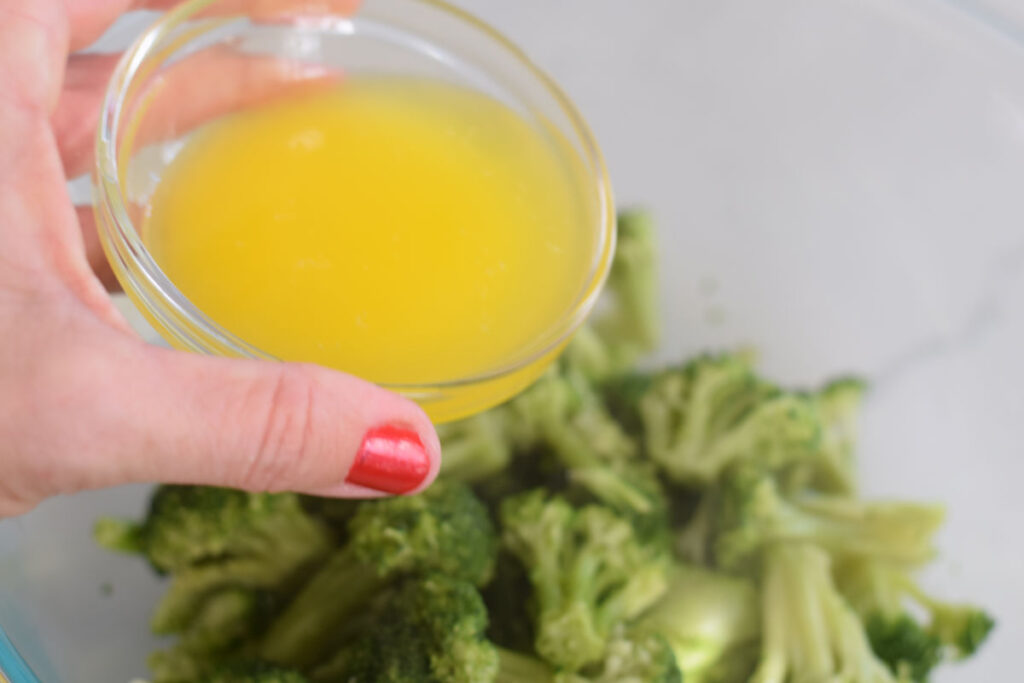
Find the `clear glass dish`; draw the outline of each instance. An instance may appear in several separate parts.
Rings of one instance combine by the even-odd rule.
[[[1019,649],[1024,637],[1024,552],[1017,540],[1024,513],[1024,458],[1020,457],[1024,372],[1024,60],[1024,30],[996,12],[979,13],[967,1],[894,0],[734,0],[634,3],[585,0],[463,0],[462,4],[507,32],[564,84],[600,135],[621,199],[652,207],[661,226],[663,306],[666,334],[659,360],[676,359],[705,348],[752,344],[760,349],[764,370],[786,382],[811,383],[838,372],[862,372],[874,385],[864,418],[860,458],[866,493],[946,501],[950,511],[938,563],[926,581],[947,596],[979,601],[993,610],[1000,624],[978,660],[942,672],[935,683],[1019,681]],[[96,550],[88,535],[99,514],[139,514],[147,489],[135,487],[50,501],[22,519],[0,522],[0,622],[44,682],[121,683],[145,674],[144,657],[155,642],[147,633],[148,611],[162,587],[144,565]],[[13,683],[27,680],[11,669]]]
[[[435,421],[452,420],[502,402],[538,377],[589,313],[606,277],[614,247],[614,206],[602,155],[580,114],[554,83],[503,36],[470,15],[436,0],[368,0],[364,2],[287,0],[249,5],[231,0],[189,0],[149,28],[130,49],[114,73],[101,113],[95,176],[97,222],[104,248],[126,293],[164,339],[177,348],[215,355],[271,359],[272,355],[223,328],[184,296],[151,256],[140,234],[152,195],[169,165],[198,126],[303,88],[329,72],[353,77],[363,74],[440,79],[488,94],[515,110],[559,151],[567,167],[581,168],[587,186],[579,188],[580,212],[593,236],[588,276],[578,292],[569,292],[559,319],[514,355],[469,376],[443,377],[429,383],[387,383],[383,385],[418,401]]]

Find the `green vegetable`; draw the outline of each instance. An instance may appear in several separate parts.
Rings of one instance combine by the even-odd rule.
[[[871,503],[843,497],[812,493],[795,499],[788,499],[782,495],[774,478],[759,467],[746,465],[733,468],[720,480],[713,514],[718,531],[714,544],[716,562],[722,567],[736,569],[751,558],[764,545],[780,541],[801,541],[812,542],[838,555],[883,557],[904,563],[920,564],[934,557],[933,537],[945,515],[940,506],[905,503]]]
[[[263,662],[253,661],[234,663],[223,666],[201,679],[200,683],[309,683],[308,679],[296,671],[277,667]]]
[[[379,596],[397,579],[409,573],[439,572],[477,584],[484,584],[492,575],[497,539],[487,510],[466,486],[453,482],[440,482],[419,496],[384,499],[364,503],[349,523],[349,543],[334,553],[274,622],[263,639],[259,651],[262,659],[302,667],[314,664],[329,654],[332,632],[358,613],[372,599]]]
[[[536,648],[538,653],[556,666],[575,671],[602,658],[614,629],[641,613],[662,595],[665,589],[668,558],[661,545],[640,539],[629,522],[605,507],[591,505],[576,509],[561,497],[551,497],[541,489],[505,501],[501,513],[505,545],[526,567],[536,603]]]
[[[751,358],[744,354],[699,357],[677,370],[664,371],[653,378],[650,387],[639,402],[648,455],[676,482],[704,487],[715,481],[733,463],[754,458],[762,465],[775,469],[812,457],[819,448],[822,426],[814,401],[800,394],[788,393],[761,379],[754,372]]]
[[[500,666],[494,683],[682,683],[683,679],[668,643],[659,635],[628,635],[617,633],[609,642],[603,659],[578,672],[556,671],[546,663],[532,655],[498,649]]]
[[[653,222],[648,213],[640,210],[623,211],[618,217],[616,251],[600,306],[588,325],[581,329],[567,349],[563,360],[589,380],[599,384],[630,371],[638,359],[656,347],[660,334],[660,325],[657,307],[656,243]]]
[[[139,525],[108,519],[97,522],[95,533],[98,542],[114,550],[142,553],[157,570],[172,574],[170,587],[151,617],[154,632],[160,634],[180,633],[187,630],[207,598],[227,588],[238,587],[271,591],[287,591],[330,552],[333,542],[329,529],[304,512],[297,496],[290,494],[254,494],[222,488],[168,485],[159,487],[153,496],[147,518]]]
[[[836,588],[831,575],[831,561],[827,552],[809,543],[776,543],[765,550],[762,593],[763,633],[762,655],[750,683],[786,683],[790,681],[841,681],[845,683],[894,683],[898,680],[872,650],[860,619]]]
[[[474,683],[494,680],[499,664],[497,649],[483,637],[488,617],[483,601],[472,583],[442,575],[430,575],[405,581],[378,609],[371,626],[364,628],[362,633],[339,648],[330,661],[315,670],[311,678],[318,683],[347,683],[351,681],[363,681],[379,683],[423,683],[448,680],[454,683]]]
[[[744,578],[730,576],[687,564],[678,564],[670,572],[668,592],[632,627],[639,633],[657,634],[665,638],[670,646],[686,683],[721,683],[746,681],[756,661],[751,657],[759,643],[761,631],[761,616],[757,590],[753,582]]]
[[[444,455],[440,481],[419,496],[357,501],[190,486],[160,486],[142,523],[100,519],[94,534],[110,550],[141,555],[170,583],[151,620],[154,632],[174,635],[173,643],[149,657],[154,683],[923,683],[943,664],[975,655],[995,624],[982,608],[939,601],[921,588],[913,575],[931,559],[943,510],[939,505],[868,501],[858,497],[855,456],[857,421],[867,384],[843,377],[814,390],[785,388],[759,374],[748,351],[709,353],[658,371],[635,367],[658,341],[654,230],[647,214],[631,210],[618,217],[618,245],[603,298],[557,362],[519,396],[485,413],[438,427]]]
[[[921,588],[906,566],[876,558],[859,558],[842,563],[837,570],[837,582],[841,590],[865,622],[872,647],[894,672],[903,673],[912,681],[925,683],[934,669],[945,660],[959,660],[975,655],[994,627],[994,620],[983,610],[975,606],[954,604],[934,598]],[[924,619],[917,618],[915,614],[924,614]]]

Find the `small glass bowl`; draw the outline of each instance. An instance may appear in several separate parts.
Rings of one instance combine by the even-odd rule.
[[[447,421],[483,410],[512,396],[537,378],[559,353],[593,307],[609,270],[615,243],[613,199],[602,155],[583,119],[560,89],[503,36],[476,18],[437,0],[262,0],[189,0],[159,20],[134,43],[115,71],[104,100],[98,133],[95,176],[95,204],[101,240],[118,280],[144,316],[170,345],[180,349],[220,356],[276,359],[270,354],[225,330],[188,300],[159,267],[145,246],[140,231],[151,197],[164,172],[197,126],[247,107],[259,106],[266,98],[332,72],[362,73],[439,78],[497,97],[538,128],[561,135],[584,168],[588,184],[581,197],[586,215],[592,217],[594,251],[588,278],[559,321],[515,357],[488,371],[429,384],[383,384],[421,404],[435,421]]]

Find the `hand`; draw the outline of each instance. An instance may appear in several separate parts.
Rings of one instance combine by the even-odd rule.
[[[134,335],[116,309],[103,285],[116,286],[101,251],[89,210],[75,210],[67,194],[65,180],[88,169],[100,97],[116,58],[70,54],[94,41],[132,0],[0,0],[0,517],[24,513],[49,496],[131,482],[157,481],[231,486],[251,490],[291,490],[327,496],[352,497],[416,491],[430,483],[439,468],[440,446],[430,421],[416,404],[359,379],[315,366],[212,358],[148,346]]]

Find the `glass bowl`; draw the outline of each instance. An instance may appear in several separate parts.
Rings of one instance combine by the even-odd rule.
[[[453,83],[493,96],[520,114],[572,167],[581,168],[587,186],[578,188],[581,213],[593,237],[589,271],[578,292],[570,292],[557,321],[497,367],[485,367],[468,376],[440,377],[429,383],[380,383],[419,402],[435,421],[447,421],[490,407],[512,396],[536,378],[556,356],[591,309],[606,277],[614,248],[614,208],[603,158],[583,119],[557,86],[504,37],[472,16],[436,0],[283,0],[254,4],[225,0],[192,0],[179,6],[148,29],[127,53],[115,71],[103,105],[96,150],[95,205],[101,239],[113,269],[128,296],[165,340],[177,348],[214,355],[271,359],[273,355],[224,329],[184,296],[148,252],[140,233],[153,193],[166,169],[198,126],[321,82],[330,80],[325,74],[426,77]]]
[[[599,2],[591,0],[461,0],[462,4],[507,32],[564,84],[601,138],[620,198],[652,209],[660,226],[662,305],[665,334],[658,362],[680,359],[703,349],[755,344],[767,375],[807,386],[838,373],[862,373],[874,385],[863,418],[859,455],[865,494],[945,501],[950,507],[937,565],[925,578],[928,586],[953,599],[970,599],[991,608],[1000,623],[979,658],[934,676],[934,683],[1006,682],[1020,680],[1019,649],[1024,640],[1024,556],[1018,539],[1024,512],[1024,459],[1020,455],[1024,373],[1024,82],[1024,29],[986,0],[984,14],[965,0],[774,0]],[[122,683],[145,674],[144,655],[158,644],[147,632],[148,613],[163,587],[143,563],[111,556],[92,545],[89,532],[97,515],[140,515],[148,489],[132,487],[51,500],[24,518],[0,522],[0,623],[45,683]],[[13,683],[27,681],[11,668]]]

